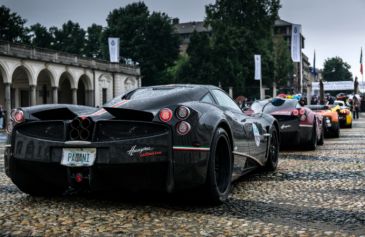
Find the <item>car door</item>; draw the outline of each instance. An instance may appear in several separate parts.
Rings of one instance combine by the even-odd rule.
[[[250,155],[252,149],[254,145],[254,138],[253,129],[251,121],[248,116],[244,114],[234,101],[224,92],[215,88],[212,93],[218,104],[224,112],[231,125],[232,133],[234,141],[234,146],[233,151],[235,158],[235,166],[239,167],[240,171],[243,171],[246,163],[247,155]]]
[[[263,165],[265,161],[266,157],[266,153],[267,145],[270,134],[266,132],[265,126],[263,125],[264,121],[263,114],[261,113],[252,113],[247,119],[247,120],[252,126],[253,143],[250,150],[250,155],[253,157],[257,158],[260,164]]]

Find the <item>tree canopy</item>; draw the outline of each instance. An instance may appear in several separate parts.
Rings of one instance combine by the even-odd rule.
[[[32,46],[44,48],[51,48],[54,41],[52,35],[45,26],[42,26],[42,25],[38,23],[33,25],[27,30],[29,31],[28,35],[30,36],[30,43]]]
[[[190,40],[190,43],[187,52],[188,56],[185,61],[177,71],[176,74],[176,82],[181,83],[188,83],[211,84],[217,84],[215,80],[214,73],[215,71],[211,56],[212,52],[208,35],[200,33],[194,32]]]
[[[329,58],[325,60],[324,64],[323,75],[323,79],[326,81],[348,81],[353,80],[353,77],[351,72],[349,71],[351,67],[348,63],[344,62],[342,58],[338,57],[332,57],[334,58]]]
[[[16,13],[11,12],[8,8],[3,5],[1,6],[0,7],[0,39],[3,40],[13,42],[22,42],[27,41],[27,36],[25,26],[26,20],[22,18]]]
[[[220,84],[224,87],[232,86],[236,95],[239,94],[252,94],[253,89],[257,90],[257,95],[259,86],[258,81],[254,81],[254,55],[258,54],[262,55],[262,69],[263,81],[267,86],[271,86],[274,78],[274,73],[275,67],[273,51],[274,50],[273,33],[274,23],[278,16],[278,11],[280,7],[279,0],[244,0],[240,1],[222,0],[218,0],[215,4],[211,4],[206,7],[207,17],[205,23],[212,28],[212,33],[210,39],[205,44],[198,47],[192,43],[189,47],[188,53],[189,57],[188,65],[183,67],[185,75],[195,75],[199,73],[198,77],[209,77],[209,81],[213,82],[216,85]],[[197,72],[198,69],[192,65],[199,67],[205,66],[204,72]],[[196,39],[203,40],[207,41],[207,39]]]
[[[93,24],[91,26],[87,28],[84,49],[84,54],[86,57],[99,58],[106,58],[106,56],[103,52],[103,47],[105,48],[102,41],[103,39],[103,28],[101,25]]]
[[[169,17],[166,14],[153,12],[151,15],[146,5],[142,2],[129,4],[125,7],[113,10],[107,17],[107,27],[104,34],[104,38],[111,37],[120,37],[120,55],[125,59],[131,59],[135,62],[138,62],[141,68],[141,73],[144,79],[143,82],[144,85],[152,85],[160,82],[160,78],[161,72],[165,71],[168,67],[173,65],[178,56],[179,41],[178,37],[174,34],[174,29]]]
[[[54,42],[53,47],[54,49],[68,52],[74,54],[78,54],[82,55],[83,53],[85,41],[85,30],[82,29],[78,23],[75,23],[69,20],[65,23],[64,23],[60,29],[56,28],[52,28],[54,38]]]
[[[274,47],[274,80],[278,88],[287,86],[287,83],[293,73],[293,65],[290,54],[290,51],[288,50],[289,46],[288,42],[285,41],[283,36],[279,35],[277,35],[273,37]]]

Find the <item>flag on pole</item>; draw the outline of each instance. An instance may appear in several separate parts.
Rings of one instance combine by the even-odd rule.
[[[363,67],[362,54],[362,49],[361,47],[360,61],[360,72],[362,76],[363,74]]]
[[[312,73],[315,77],[316,75],[316,54],[314,49],[314,51],[313,66]]]
[[[109,48],[110,62],[114,63],[118,63],[119,61],[119,46],[120,42],[119,38],[111,37],[109,37],[108,40]]]
[[[293,62],[301,62],[301,25],[294,24],[292,25],[291,50],[291,55]]]
[[[255,67],[255,80],[261,80],[262,75],[261,72],[261,55],[254,55]]]

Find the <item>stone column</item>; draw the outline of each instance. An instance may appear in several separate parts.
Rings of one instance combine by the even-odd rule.
[[[5,108],[6,112],[5,119],[5,125],[6,127],[10,119],[11,109],[11,84],[9,83],[4,83],[5,85]]]
[[[88,106],[94,106],[93,103],[93,90],[86,90],[85,93],[85,104]]]
[[[32,106],[36,105],[36,86],[34,85],[30,85],[30,100],[31,98],[30,103],[31,101],[30,105]]]
[[[95,101],[94,90],[89,90],[89,97],[88,95],[89,99],[89,106],[95,106]]]
[[[52,87],[52,103],[54,104],[58,104],[58,87]]]
[[[14,102],[15,108],[20,107],[20,95],[19,91],[20,92],[19,88],[14,88]]]
[[[73,104],[77,104],[77,89],[75,88],[70,89],[72,90],[72,102]]]

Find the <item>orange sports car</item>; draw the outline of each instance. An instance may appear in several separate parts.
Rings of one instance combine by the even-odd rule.
[[[309,108],[316,113],[321,114],[323,117],[323,126],[325,133],[325,137],[339,137],[340,133],[340,127],[338,110],[341,109],[337,106],[330,108],[326,105],[308,105],[307,107]]]

